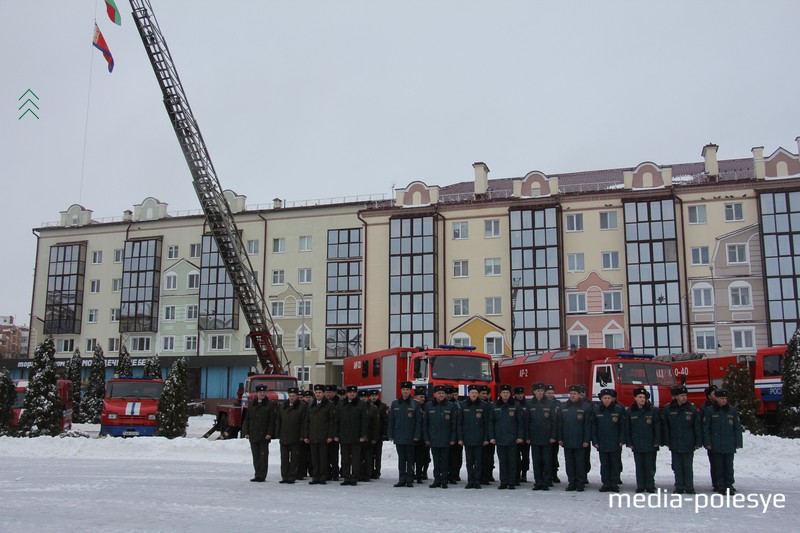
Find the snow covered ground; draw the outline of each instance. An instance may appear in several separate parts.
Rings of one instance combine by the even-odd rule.
[[[392,488],[396,478],[396,455],[390,442],[384,445],[382,479],[350,488],[338,485],[310,486],[303,481],[291,486],[279,485],[279,443],[272,443],[267,484],[248,483],[252,474],[249,447],[246,441],[210,441],[198,439],[213,422],[213,416],[192,417],[188,437],[171,441],[161,438],[56,438],[14,439],[0,436],[0,531],[21,532],[58,529],[90,531],[330,531],[334,532],[433,531],[637,531],[739,531],[792,530],[800,520],[800,441],[745,435],[745,448],[736,455],[736,485],[744,499],[738,508],[711,508],[711,504],[725,504],[719,496],[711,498],[706,455],[698,452],[695,463],[696,486],[703,494],[677,501],[664,492],[641,508],[610,507],[608,494],[599,492],[599,465],[594,453],[589,487],[585,493],[563,492],[564,483],[549,492],[532,492],[528,483],[516,491],[498,491],[495,486],[463,491],[463,482],[444,491],[423,485],[410,488]],[[669,453],[662,451],[658,457],[657,485],[665,490],[672,487]],[[623,494],[633,496],[634,476],[632,455],[624,451]],[[77,428],[96,435],[98,426],[84,425]],[[781,506],[779,494],[786,498]]]

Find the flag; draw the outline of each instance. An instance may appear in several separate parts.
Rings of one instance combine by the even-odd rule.
[[[108,68],[109,72],[113,72],[114,61],[107,44],[101,32],[95,23],[95,29],[93,41],[93,46],[102,52],[104,57],[108,64]]]
[[[114,0],[105,0],[107,13],[110,20],[116,24],[121,26],[121,18],[119,10],[115,4]]]

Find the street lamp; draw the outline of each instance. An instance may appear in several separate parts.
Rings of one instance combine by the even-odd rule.
[[[719,356],[719,343],[718,334],[717,313],[716,290],[715,291],[714,264],[709,264],[710,274],[711,274],[712,296],[712,304],[714,332],[715,352],[715,356]]]
[[[307,346],[305,338],[305,299],[303,294],[295,288],[292,284],[287,282],[288,287],[293,290],[296,294],[300,296],[300,303],[302,307],[301,322],[301,381],[301,387],[304,391],[306,382],[305,363],[305,353]]]

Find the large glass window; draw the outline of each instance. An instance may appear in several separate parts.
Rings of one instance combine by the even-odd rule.
[[[156,332],[158,327],[159,300],[160,296],[161,256],[162,243],[160,239],[141,240],[129,241],[125,242],[123,266],[123,287],[121,293],[120,332]]]
[[[327,241],[327,264],[326,331],[325,358],[341,358],[360,354],[362,350],[361,341],[362,311],[362,230],[359,228],[329,229]]]
[[[202,330],[233,329],[238,329],[239,323],[239,304],[235,294],[234,289],[217,248],[216,243],[212,235],[203,235],[202,240],[198,328]]]
[[[86,243],[56,245],[51,247],[48,267],[47,290],[45,309],[44,329],[46,334],[79,334],[81,330],[82,315],[83,311],[84,279],[86,256]]]

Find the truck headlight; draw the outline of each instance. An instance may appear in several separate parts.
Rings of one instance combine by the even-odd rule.
[[[147,420],[156,420],[156,416],[155,414],[151,414],[147,416]]]
[[[114,413],[112,413],[108,415],[108,419],[111,420],[116,420],[118,417],[118,415]]]

